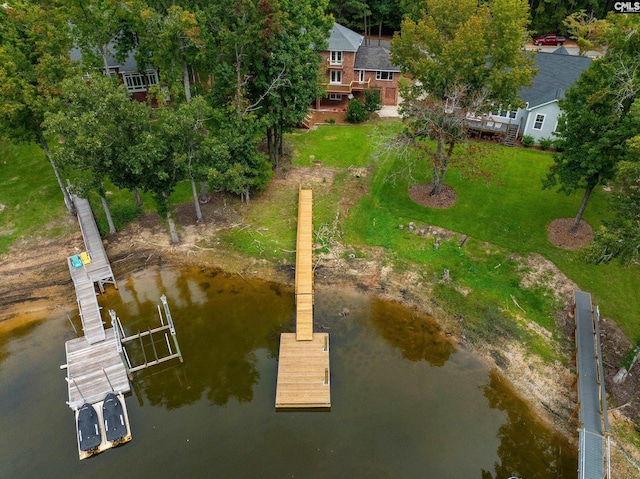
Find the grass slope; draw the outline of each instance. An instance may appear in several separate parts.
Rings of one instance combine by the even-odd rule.
[[[50,165],[42,149],[35,145],[22,145],[18,146],[5,142],[0,145],[0,203],[5,207],[0,213],[0,254],[7,252],[9,247],[17,240],[35,235],[45,238],[59,236],[63,230],[60,220],[68,216],[61,192]]]
[[[361,199],[355,212],[345,226],[345,241],[387,247],[398,258],[430,266],[431,274],[438,274],[446,267],[461,286],[473,288],[480,297],[478,303],[495,302],[505,308],[512,294],[538,314],[537,322],[548,327],[552,321],[545,319],[553,305],[519,288],[513,265],[507,269],[509,253],[539,253],[554,263],[583,289],[592,293],[603,314],[616,320],[631,339],[640,340],[640,297],[635,293],[640,287],[639,267],[621,268],[617,263],[601,266],[585,264],[579,252],[566,251],[552,245],[547,238],[547,226],[556,218],[574,216],[581,200],[581,191],[569,196],[540,188],[542,180],[553,160],[549,153],[488,144],[489,154],[483,161],[485,168],[492,172],[492,177],[480,175],[470,180],[461,169],[451,166],[445,182],[456,190],[458,198],[454,207],[442,210],[427,208],[413,202],[408,195],[410,181],[406,175],[396,175],[405,166],[396,158],[386,158],[375,163],[375,173],[369,194]],[[310,154],[336,168],[365,163],[361,152],[371,155],[374,131],[372,124],[358,127],[322,126],[314,131],[289,137],[297,154],[294,158],[294,165],[305,165]],[[468,235],[472,239],[463,253],[459,248],[433,250],[432,246],[418,243],[397,227],[412,221],[418,224],[434,225]],[[592,196],[584,217],[595,230],[608,213],[605,193],[598,189]],[[500,247],[490,254],[470,254],[465,251],[471,247],[480,251],[480,244],[485,242]],[[430,182],[428,166],[424,164],[423,173],[413,171],[414,182]],[[537,295],[545,295],[542,288]]]

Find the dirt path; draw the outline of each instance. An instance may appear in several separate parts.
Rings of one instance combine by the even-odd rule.
[[[294,268],[290,265],[275,266],[264,261],[243,257],[210,239],[221,229],[242,223],[242,206],[231,207],[223,196],[214,196],[203,208],[206,224],[197,226],[191,223],[191,204],[178,209],[182,245],[170,246],[165,228],[156,215],[148,215],[104,243],[117,279],[151,264],[195,265],[238,272],[243,275],[292,284]],[[22,241],[8,254],[0,257],[0,322],[18,316],[26,320],[57,309],[69,310],[74,307],[74,291],[66,263],[66,257],[85,248],[75,220],[69,217],[65,226],[70,233],[62,240],[43,242],[37,239]],[[315,276],[317,284],[356,288],[361,291],[402,302],[409,307],[418,308],[438,318],[443,329],[460,347],[470,347],[464,339],[464,327],[433,301],[429,294],[430,285],[423,282],[415,271],[399,273],[389,266],[382,249],[357,247],[366,253],[366,259],[345,259],[345,245],[335,244],[329,253],[319,256]],[[520,343],[510,343],[498,348],[488,344],[473,344],[475,348],[490,366],[499,369],[530,404],[539,417],[574,441],[577,424],[574,413],[576,406],[575,377],[570,367],[557,363],[546,363],[531,355]],[[576,286],[553,265],[541,257],[520,258],[529,273],[523,280],[523,287],[543,281],[555,291],[565,308],[557,313],[559,323],[563,325],[568,337],[572,334],[572,322],[568,312],[572,291]],[[610,419],[616,427],[629,429],[640,423],[637,394],[640,389],[640,373],[637,380],[633,374],[624,386],[616,386],[609,380],[606,387],[615,404],[631,403],[611,414]],[[609,379],[617,372],[617,365],[629,343],[613,322],[605,320],[603,326],[603,349]],[[273,182],[272,188],[295,187],[301,182],[325,181],[332,176],[331,171],[310,170],[292,171],[289,176]],[[640,451],[626,444],[624,453],[640,463]],[[630,462],[623,455],[619,454],[621,467]],[[624,472],[620,477],[634,477]]]

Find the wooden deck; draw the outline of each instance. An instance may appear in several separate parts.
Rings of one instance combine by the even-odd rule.
[[[75,410],[79,408],[86,402],[92,404],[103,400],[107,393],[114,391],[122,394],[130,392],[130,386],[124,365],[118,353],[113,327],[105,330],[105,340],[91,345],[84,336],[65,342],[68,391],[68,404],[71,409]]]
[[[105,340],[105,333],[99,305],[97,300],[94,283],[90,279],[84,265],[79,268],[74,268],[71,261],[71,256],[67,261],[71,277],[75,287],[77,301],[84,335],[88,343],[93,344]]]
[[[89,278],[93,283],[97,283],[102,292],[104,283],[113,284],[117,289],[117,285],[107,256],[88,200],[73,195],[73,199],[80,227],[83,237],[86,249],[91,258],[91,263],[84,266]]]
[[[296,318],[296,332],[281,334],[276,395],[276,408],[330,408],[329,334],[325,333],[313,333],[313,305],[314,301],[313,280],[313,257],[312,190],[305,190],[301,188],[299,193],[298,223],[295,280]]]
[[[285,333],[281,335],[279,356],[278,377],[276,392],[276,408],[330,408],[331,404],[330,393],[329,345],[327,333],[315,333],[312,341],[297,341],[295,333]]]
[[[124,414],[125,422],[127,430],[127,435],[116,444],[115,445],[110,441],[106,441],[106,434],[103,427],[101,427],[101,434],[102,440],[97,450],[93,452],[82,451],[80,448],[80,444],[77,432],[76,435],[78,446],[79,458],[82,460],[121,444],[131,441],[132,437],[126,404],[123,394],[119,394],[118,396],[122,405]],[[102,401],[92,404],[97,413],[100,425],[104,424],[102,408],[104,402]],[[76,426],[77,427],[78,411],[75,412]]]
[[[313,205],[312,190],[306,190],[300,189],[299,194],[297,239],[295,279],[296,309],[296,340],[313,340],[313,256],[312,252],[313,244],[313,235],[312,212]]]

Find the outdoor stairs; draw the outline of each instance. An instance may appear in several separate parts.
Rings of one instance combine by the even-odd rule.
[[[313,125],[313,115],[310,111],[304,118],[301,123],[302,127],[303,127],[310,130]]]
[[[507,131],[505,136],[504,145],[507,146],[514,146],[514,143],[517,137],[518,131],[519,129],[517,124],[511,124],[507,126]]]

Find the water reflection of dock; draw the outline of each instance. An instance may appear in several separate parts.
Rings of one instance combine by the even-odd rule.
[[[313,333],[313,267],[312,260],[313,236],[312,213],[312,190],[305,190],[301,188],[299,192],[298,225],[296,255],[295,292],[296,302],[296,332],[281,334],[276,395],[276,408],[327,408],[331,407],[330,394],[329,343],[329,335],[325,333]]]

